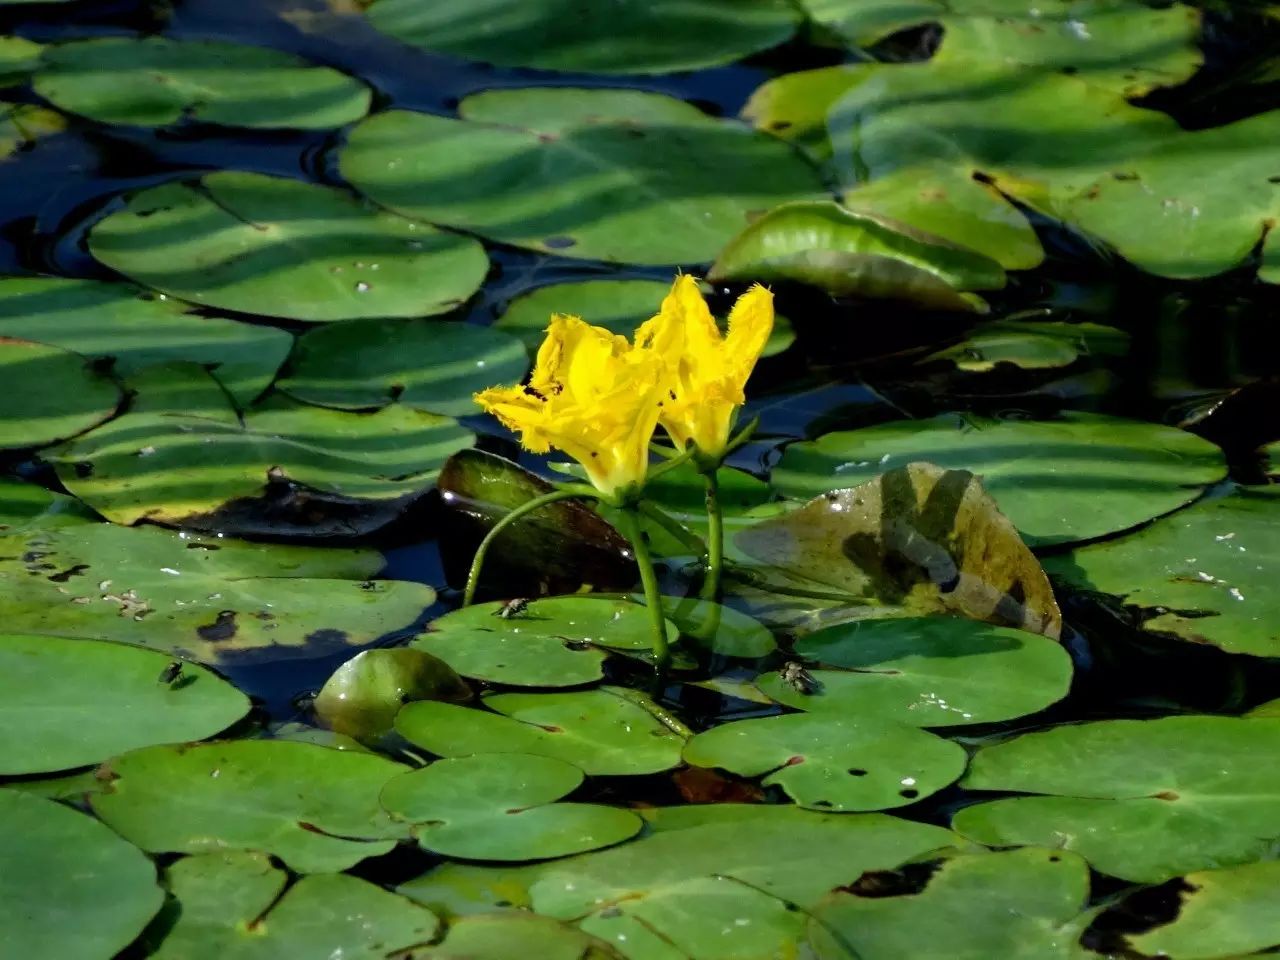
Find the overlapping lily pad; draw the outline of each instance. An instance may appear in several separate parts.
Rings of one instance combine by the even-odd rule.
[[[1128,347],[1128,334],[1116,328],[1087,322],[1033,321],[1006,320],[986,324],[973,330],[962,342],[932,355],[928,361],[948,360],[959,370],[968,373],[987,373],[1005,364],[1027,370],[1051,370],[1068,366],[1085,357],[1095,358],[1122,355]]]
[[[660,95],[630,90],[548,88],[492,91],[466,97],[459,108],[461,119],[390,110],[365,120],[353,130],[340,157],[342,175],[379,204],[407,215],[473,232],[495,241],[566,256],[630,263],[684,264],[710,261],[723,244],[746,225],[752,212],[824,192],[816,171],[785,144],[736,123],[707,116],[692,105]]]
[[[18,36],[0,36],[0,85],[7,86],[23,82],[38,65],[44,48],[40,43]]]
[[[56,957],[65,960],[109,960],[134,939],[160,907],[164,896],[155,881],[155,868],[143,854],[100,823],[57,802],[18,791],[0,789],[0,818],[6,826],[0,833],[0,898],[4,919],[0,948],[8,957]]]
[[[8,157],[42,137],[58,133],[65,129],[66,122],[62,115],[35,105],[0,102],[0,159]]]
[[[773,699],[809,713],[875,717],[919,727],[941,727],[1008,720],[1040,710],[1064,696],[1071,684],[1072,659],[1058,643],[1039,635],[958,618],[933,617],[857,621],[830,627],[802,637],[795,645],[795,656],[820,664],[807,670],[815,683],[792,686],[776,671],[758,677],[755,684]]]
[[[272,395],[240,419],[210,375],[188,364],[149,368],[130,382],[137,392],[129,412],[50,455],[68,489],[115,523],[130,524],[142,521],[224,532],[289,532],[303,536],[355,535],[385,524],[408,503],[431,487],[441,466],[453,452],[470,445],[474,436],[451,419],[396,405],[365,414],[327,410]],[[327,500],[345,511],[337,518],[324,518],[322,508]],[[299,487],[303,491],[293,503],[293,518],[285,492]],[[272,500],[285,500],[272,512]]]
[[[344,191],[305,182],[245,172],[220,171],[193,182],[170,182],[138,192],[90,230],[89,247],[96,259],[142,285],[203,306],[308,322],[381,317],[415,317],[446,312],[472,296],[488,270],[487,256],[477,242],[369,207]]]
[[[869,716],[796,714],[731,722],[695,735],[684,747],[685,761],[703,767],[719,767],[746,776],[769,775],[762,781],[765,786],[778,785],[803,808],[839,811],[871,811],[901,806],[930,795],[959,778],[968,760],[962,747],[921,730]]]
[[[0,450],[43,446],[78,434],[104,421],[114,413],[122,396],[116,382],[92,366],[88,359],[76,353],[46,344],[0,336],[0,376],[7,387],[0,409]]]
[[[96,519],[95,515],[72,497],[52,492],[43,487],[11,478],[0,478],[0,536],[10,536],[36,529],[46,529],[90,523]]]
[[[192,746],[156,746],[134,751],[113,760],[103,769],[110,788],[90,799],[95,812],[118,833],[149,852],[201,853],[224,850],[246,850],[272,853],[298,873],[339,872],[367,857],[386,853],[406,831],[380,808],[377,796],[386,782],[407,768],[380,756],[282,740],[241,740]]]
[[[1203,716],[1174,716],[1145,721],[1123,720],[1091,722],[1029,734],[979,750],[962,785],[972,789],[1028,792],[1044,795],[1003,799],[968,807],[955,816],[955,829],[974,840],[996,846],[1027,844],[1064,847],[1085,857],[1096,870],[1130,881],[1155,884],[1190,871],[1249,862],[1269,855],[1280,828],[1280,775],[1272,765],[1258,761],[1280,748],[1280,720]]]
[[[128,285],[70,278],[32,277],[0,279],[0,335],[50,344],[96,360],[110,359],[112,372],[125,378],[149,365],[180,360],[199,363],[208,368],[237,403],[244,407],[265,389],[291,349],[292,338],[287,332],[267,326],[197,315],[189,305],[150,294]]]
[[[232,851],[204,854],[180,859],[166,870],[165,881],[175,902],[147,932],[146,939],[154,945],[155,960],[308,960],[320,956],[339,956],[347,960],[378,960],[429,943],[437,933],[438,919],[425,908],[356,877],[344,874],[307,876],[288,886],[288,876],[261,853]]]
[[[4,585],[0,608],[7,630],[23,633],[118,641],[175,653],[198,661],[232,663],[327,656],[351,645],[367,644],[388,633],[409,627],[436,598],[432,589],[416,583],[370,581],[384,563],[377,551],[322,549],[249,543],[168,532],[154,528],[129,529],[101,523],[80,523],[54,529],[39,527],[0,540],[0,582]]]
[[[480,412],[471,395],[493,384],[520,381],[528,367],[522,343],[504,333],[475,325],[452,322],[377,320],[356,320],[317,328],[301,337],[291,363],[291,374],[278,384],[283,391],[304,402],[347,410],[378,408],[394,401],[418,410],[460,417]]]
[[[623,809],[596,804],[556,802],[583,783],[583,771],[568,763],[545,756],[516,753],[501,753],[446,759],[394,778],[383,789],[381,803],[395,818],[414,824],[414,835],[425,849],[451,857],[480,860],[519,861],[560,857],[612,845],[636,835],[643,825],[638,816]]]
[[[623,960],[623,956],[604,943],[583,933],[570,925],[547,917],[521,912],[464,917],[451,924],[442,943],[432,949],[433,960],[525,960],[530,956],[536,956],[541,960]]]
[[[771,476],[776,489],[789,496],[808,496],[858,484],[909,461],[926,460],[947,468],[973,471],[1029,544],[1046,545],[1086,540],[1127,529],[1188,503],[1226,473],[1221,451],[1214,445],[1190,433],[1162,425],[1083,413],[1066,413],[1056,420],[997,420],[966,414],[949,413],[925,420],[895,421],[860,430],[830,433],[814,441],[790,445]]]
[[[362,740],[377,739],[392,730],[395,716],[404,703],[420,700],[439,700],[447,702],[464,702],[473,696],[466,683],[443,661],[424,652],[404,647],[366,649],[343,664],[327,680],[314,701],[313,708],[320,721],[336,734]]]
[[[119,752],[149,744],[198,740],[218,733],[249,712],[249,699],[206,669],[193,664],[176,664],[164,655],[125,645],[53,637],[0,634],[0,726],[19,733],[0,741],[0,775],[28,774],[68,769],[99,761]]]
[[[1226,496],[1207,499],[1124,538],[1078,549],[1072,553],[1046,559],[1048,572],[1075,587],[1119,595],[1140,612],[1142,629],[1220,647],[1231,652],[1265,656],[1280,656],[1280,610],[1271,579],[1280,557],[1280,487],[1240,489]]]
[[[407,739],[439,756],[454,757],[483,753],[527,753],[567,761],[590,775],[623,775],[661,772],[678,765],[685,738],[655,717],[657,710],[646,710],[635,693],[604,687],[585,691],[530,694],[509,693],[486,696],[483,702],[488,711],[432,702],[420,702],[407,705],[396,718],[396,730]]]
[[[626,0],[606,7],[577,5],[567,0],[480,0],[471,6],[424,5],[413,0],[375,0],[367,13],[376,28],[402,41],[430,50],[507,66],[611,74],[657,74],[726,64],[789,39],[799,19],[795,8],[784,0]]]
[[[279,128],[329,128],[353,121],[367,113],[372,93],[362,83],[337,71],[276,50],[216,42],[184,42],[155,36],[138,38],[102,37],[47,47],[33,83],[36,92],[61,109],[105,123],[160,127],[185,119],[229,126]]]

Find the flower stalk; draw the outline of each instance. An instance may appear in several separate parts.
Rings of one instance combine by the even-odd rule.
[[[651,645],[653,653],[655,671],[660,685],[669,664],[670,657],[666,631],[666,621],[652,557],[642,531],[638,511],[631,505],[623,507],[619,515],[619,525],[632,546],[633,555],[639,571],[646,605],[649,612],[651,627]]]

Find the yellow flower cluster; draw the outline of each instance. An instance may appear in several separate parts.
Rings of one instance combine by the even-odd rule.
[[[625,496],[643,486],[648,464],[650,440],[660,423],[680,450],[693,444],[700,459],[708,465],[723,457],[747,381],[771,332],[773,321],[772,293],[757,284],[739,299],[730,313],[727,334],[722,335],[693,277],[679,276],[657,314],[638,329],[633,342],[573,316],[553,316],[528,384],[488,389],[477,394],[476,401],[521,436],[521,443],[533,453],[558,448],[582,463],[592,484],[611,500]]]

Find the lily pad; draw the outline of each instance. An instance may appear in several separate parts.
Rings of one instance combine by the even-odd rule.
[[[1048,572],[1074,587],[1116,594],[1141,611],[1143,630],[1172,635],[1192,642],[1212,644],[1230,652],[1272,657],[1280,655],[1280,615],[1271,575],[1280,556],[1280,488],[1238,489],[1229,495],[1205,500],[1124,538],[1078,549],[1070,554],[1045,559]]]
[[[864,896],[842,891],[833,894],[815,910],[809,930],[819,960],[989,960],[1080,960],[1099,956],[1078,943],[1093,914],[1085,909],[1089,896],[1089,876],[1087,863],[1070,853],[1033,847],[999,853],[962,855],[943,862],[922,891],[894,896]]]
[[[44,530],[93,522],[98,518],[75,498],[52,492],[43,487],[4,476],[0,481],[0,536],[10,536],[38,529]]]
[[[189,364],[150,368],[130,381],[137,394],[129,413],[48,455],[69,490],[115,523],[130,524],[142,521],[230,533],[276,532],[307,536],[354,535],[381,527],[432,486],[441,466],[454,451],[470,445],[474,437],[454,420],[396,405],[365,415],[324,409],[270,396],[240,419],[210,376]],[[289,517],[289,498],[273,513],[269,506],[282,487],[299,499]],[[324,502],[333,501],[342,512],[336,519],[323,517]]]
[[[64,960],[109,960],[134,939],[160,907],[164,896],[155,881],[155,867],[143,854],[99,822],[62,804],[20,791],[0,790],[0,818],[6,826],[0,833],[0,900],[5,921],[0,932],[0,954],[16,958],[60,958]]]
[[[388,852],[405,832],[377,804],[384,783],[407,768],[380,756],[281,740],[242,740],[189,746],[152,746],[124,754],[102,768],[111,786],[90,800],[95,813],[118,833],[149,852],[200,853],[229,850],[251,850],[273,854],[299,873],[339,872],[366,858]]]
[[[70,350],[97,361],[111,359],[113,373],[126,377],[152,364],[187,360],[205,365],[238,404],[244,407],[264,391],[291,350],[292,338],[287,332],[270,327],[195,314],[189,305],[149,294],[129,285],[70,278],[34,277],[0,279],[0,335],[35,341]]]
[[[0,774],[13,775],[58,771],[86,765],[137,746],[202,739],[218,733],[249,712],[249,699],[203,667],[175,662],[164,655],[125,645],[42,636],[0,635],[0,726],[23,733],[0,742]]]
[[[318,718],[335,733],[361,740],[377,739],[393,729],[395,715],[404,703],[421,700],[439,700],[447,702],[464,702],[473,696],[466,683],[443,661],[419,650],[398,647],[365,650],[348,660],[331,675],[315,699],[313,708]]]
[[[291,363],[291,374],[278,383],[281,390],[306,403],[347,410],[380,408],[394,401],[416,409],[453,416],[463,416],[480,412],[471,395],[495,383],[520,381],[528,369],[525,351],[516,339],[498,331],[465,323],[429,321],[355,320],[314,329],[301,337]]]
[[[45,48],[42,44],[17,36],[0,36],[0,86],[8,86],[24,82],[30,74],[39,64],[41,55]]]
[[[219,171],[192,182],[169,182],[137,192],[90,231],[88,245],[95,258],[140,284],[203,306],[314,323],[371,317],[415,317],[447,312],[470,297],[482,283],[489,264],[479,243],[369,207],[342,190],[249,172]]]
[[[516,753],[501,753],[446,759],[391,779],[383,790],[381,802],[394,818],[415,824],[413,833],[423,848],[445,856],[476,860],[521,861],[560,857],[612,845],[638,834],[643,824],[635,814],[622,809],[595,804],[556,802],[583,783],[583,771],[568,763],[548,757]]]
[[[766,775],[763,786],[779,786],[802,807],[840,812],[878,810],[901,806],[930,795],[960,778],[968,759],[962,747],[918,729],[869,716],[796,714],[730,722],[695,735],[684,747],[684,760],[701,767],[719,767],[744,776]]]
[[[165,871],[166,884],[176,901],[147,932],[155,960],[309,960],[321,956],[339,956],[347,960],[378,960],[408,951],[432,941],[439,925],[436,916],[421,906],[353,876],[338,874],[304,877],[289,886],[287,874],[261,853],[232,851],[204,854],[180,859]]]
[[[1073,412],[1054,420],[998,420],[967,414],[949,413],[925,420],[895,421],[859,430],[830,433],[817,440],[790,445],[771,476],[776,490],[788,496],[809,496],[857,484],[912,460],[927,460],[946,468],[973,471],[1029,544],[1043,546],[1087,540],[1127,529],[1188,503],[1227,472],[1220,449],[1189,432],[1151,423]]]
[[[977,327],[960,343],[932,355],[927,361],[948,361],[964,373],[986,373],[1005,365],[1027,370],[1052,370],[1068,366],[1085,357],[1103,357],[1123,354],[1127,348],[1128,334],[1116,328],[1092,323],[999,321]]]
[[[663,607],[668,619],[678,627],[680,635],[687,637],[702,648],[718,655],[751,659],[766,656],[778,647],[770,630],[754,618],[733,608],[694,598],[663,597]]]
[[[551,687],[568,687],[591,683],[602,678],[605,652],[588,645],[561,637],[499,624],[495,625],[423,634],[413,641],[414,648],[438,657],[464,676],[478,680],[516,686]]]
[[[43,137],[64,131],[67,122],[61,114],[30,104],[19,104],[0,102],[0,159],[6,158]]]
[[[631,90],[547,88],[489,91],[464,98],[459,119],[393,110],[366,119],[353,130],[339,159],[343,176],[377,203],[408,216],[466,230],[498,242],[571,257],[640,264],[684,264],[706,262],[747,223],[752,212],[824,192],[816,171],[786,145],[737,123],[710,117],[689,104],[661,95]]]
[[[42,65],[33,80],[34,91],[59,108],[107,124],[163,126],[185,119],[236,127],[321,129],[340,126],[360,118],[368,111],[372,92],[360,82],[337,71],[276,50],[208,41],[192,42],[155,37],[103,37],[49,46],[42,55]]]
[[[592,776],[629,775],[661,772],[679,765],[684,738],[619,689],[604,687],[585,691],[529,694],[508,693],[484,696],[485,711],[426,701],[407,705],[396,718],[396,730],[405,738],[439,756],[452,757],[486,753],[527,753],[567,761]]]
[[[1280,881],[1280,862],[1266,861],[1219,870],[1200,871],[1186,875],[1181,881],[1190,888],[1183,896],[1179,913],[1173,921],[1128,939],[1131,946],[1144,955],[1172,957],[1176,960],[1208,960],[1231,957],[1280,945],[1280,918],[1275,909],[1275,892]]]
[[[384,563],[377,551],[325,549],[249,543],[168,532],[154,528],[129,529],[107,524],[79,524],[0,537],[0,614],[8,630],[21,633],[117,641],[158,649],[199,661],[232,663],[326,656],[410,626],[434,600],[434,590],[417,583],[370,581]]]
[[[0,450],[43,446],[78,434],[113,416],[121,397],[118,385],[91,365],[84,356],[53,346],[0,335],[0,374],[6,386],[0,421]]]
[[[514,608],[502,602],[480,604],[453,611],[430,624],[434,632],[447,635],[452,643],[465,644],[478,634],[490,634],[501,631],[524,638],[549,637],[576,646],[588,645],[625,650],[648,650],[651,644],[649,615],[644,605],[628,597],[600,597],[585,595],[530,599]],[[679,631],[669,621],[667,629],[671,637]],[[432,639],[429,634],[415,642],[419,644]]]
[[[967,807],[954,818],[957,831],[987,845],[1007,846],[1025,844],[1065,847],[1083,856],[1098,871],[1138,883],[1159,883],[1187,872],[1244,863],[1269,855],[1280,827],[1280,773],[1259,759],[1280,748],[1280,720],[1206,716],[1176,716],[1150,720],[1113,720],[1070,725],[1023,736],[979,750],[962,785],[971,789],[1027,792],[1046,795],[1004,799]]]
[[[374,26],[393,37],[425,49],[504,66],[608,74],[658,74],[727,64],[788,40],[800,20],[794,7],[785,0],[625,0],[607,7],[576,5],[569,0],[480,0],[472,7],[424,5],[411,0],[374,0],[367,13]]]
[[[834,490],[789,513],[757,523],[737,534],[734,540],[745,553],[851,604],[868,606],[871,615],[884,616],[887,609],[912,615],[945,613],[1058,637],[1062,619],[1046,576],[1033,555],[975,477],[965,470],[946,470],[929,463],[910,463],[850,489]],[[851,482],[839,471],[840,483]]]
[[[526,960],[533,955],[542,960],[623,960],[623,955],[616,952],[606,944],[565,923],[533,914],[512,913],[464,917],[451,924],[442,943],[432,948],[431,960]]]
[[[757,678],[756,685],[773,699],[790,707],[818,714],[873,717],[919,727],[939,727],[1003,721],[1035,712],[1066,696],[1072,679],[1072,659],[1058,643],[1035,634],[957,618],[932,617],[857,621],[826,628],[801,638],[795,645],[796,656],[822,665],[808,670],[815,683],[802,692],[773,671]]]

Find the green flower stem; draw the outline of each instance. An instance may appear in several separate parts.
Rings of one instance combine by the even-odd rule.
[[[723,564],[723,554],[724,534],[722,509],[719,497],[719,487],[715,468],[703,472],[705,487],[705,497],[708,525],[707,550],[707,569],[700,593],[702,599],[715,602],[718,598]]]
[[[592,488],[576,485],[573,487],[556,490],[528,501],[512,510],[496,523],[485,536],[477,548],[467,578],[462,603],[464,607],[473,604],[482,566],[489,548],[498,535],[508,526],[525,516],[549,504],[560,500],[593,496],[598,496]]]
[[[621,531],[631,543],[634,558],[639,569],[646,605],[648,609],[652,627],[651,641],[656,675],[660,684],[670,660],[666,631],[666,623],[652,558],[643,536],[638,513],[634,507],[626,506],[619,513]]]
[[[674,517],[651,501],[641,500],[636,507],[643,515],[654,522],[675,539],[693,555],[700,556],[705,552],[706,548],[702,540],[688,529]]]

